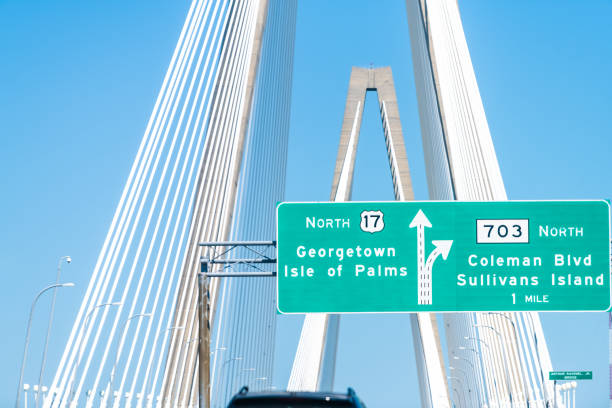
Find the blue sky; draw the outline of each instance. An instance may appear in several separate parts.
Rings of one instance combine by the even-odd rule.
[[[14,401],[29,305],[37,291],[54,280],[57,261],[61,255],[72,255],[73,263],[63,268],[63,279],[77,284],[60,292],[49,357],[49,375],[56,364],[125,181],[188,8],[188,1],[24,2],[7,0],[0,2],[0,183],[3,193],[0,203],[0,265],[5,283],[0,287],[0,323],[4,329],[0,359],[5,367],[0,373],[0,406]],[[612,190],[610,153],[612,149],[611,103],[612,37],[610,1],[463,1],[459,2],[466,36],[509,198],[514,199],[610,198]],[[298,14],[286,200],[328,200],[351,65],[393,67],[403,128],[417,199],[427,199],[427,193],[404,1],[300,1]],[[341,323],[336,388],[354,387],[370,407],[416,406],[417,382],[407,315],[345,316]],[[580,406],[607,407],[608,361],[607,315],[603,313],[546,313],[542,319],[555,369],[594,370],[594,380],[580,383],[577,396]],[[353,199],[358,200],[387,200],[393,197],[375,98],[369,97],[366,104],[358,154]],[[281,316],[278,322],[275,385],[281,388],[286,384],[301,325],[301,318]],[[49,303],[44,298],[35,317],[26,382],[35,381]]]

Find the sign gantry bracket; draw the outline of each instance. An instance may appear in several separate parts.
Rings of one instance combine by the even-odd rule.
[[[199,325],[198,372],[199,389],[208,391],[206,395],[210,396],[210,345],[211,333],[210,278],[217,277],[276,277],[276,271],[265,271],[257,265],[276,264],[276,241],[223,241],[221,242],[208,242],[198,243],[200,247],[209,248],[207,256],[200,257],[200,270],[197,274],[198,290],[198,321]],[[225,265],[224,269],[239,265],[256,269],[256,271],[223,272],[212,272],[212,265]],[[243,249],[249,253],[250,258],[241,257],[231,258],[232,250]],[[210,398],[200,398],[200,407],[210,408]],[[274,255],[269,256],[265,253],[274,247]]]
[[[206,257],[204,256],[200,258],[200,274],[204,274],[207,277],[272,277],[276,276],[276,271],[265,271],[256,265],[267,264],[276,264],[276,255],[270,256],[266,255],[266,251],[273,247],[276,251],[276,241],[229,241],[225,242],[209,242],[199,243],[198,246],[211,248],[212,254]],[[257,271],[217,272],[211,272],[211,266],[216,264],[225,265],[225,268],[241,265],[257,269]],[[246,250],[253,254],[253,258],[239,258],[225,257],[232,251],[239,248]],[[216,252],[219,247],[223,248],[220,252]]]

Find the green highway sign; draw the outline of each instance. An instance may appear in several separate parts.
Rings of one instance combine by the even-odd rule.
[[[550,371],[549,374],[549,380],[553,381],[554,380],[592,380],[592,371]]]
[[[610,207],[607,201],[517,201],[489,202],[428,201],[424,202],[403,202],[281,203],[277,208],[278,309],[282,313],[417,312],[472,311],[606,311],[610,306]]]

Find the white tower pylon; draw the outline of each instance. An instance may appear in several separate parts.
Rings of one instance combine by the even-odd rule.
[[[406,4],[409,24],[414,71],[430,199],[437,200],[507,200],[506,193],[486,118],[462,25],[457,0],[407,0]],[[465,391],[476,389],[480,404],[491,406],[541,406],[552,403],[553,390],[547,374],[552,367],[538,313],[458,313],[444,315],[444,322],[449,360],[459,367],[452,367],[463,374],[462,381],[453,380],[453,387]],[[457,355],[460,350],[474,350],[468,354]]]
[[[396,200],[410,200],[414,199],[391,69],[387,67],[374,69],[357,68],[353,67],[349,85],[331,196],[331,201],[350,201],[354,167],[364,103],[367,90],[377,90],[379,105]],[[339,325],[339,315],[313,314],[306,315],[288,386],[290,391],[325,391],[332,390]],[[428,401],[427,406],[450,407],[449,399],[435,315],[427,313],[411,314],[411,322],[417,362],[422,382],[421,391],[422,400]]]

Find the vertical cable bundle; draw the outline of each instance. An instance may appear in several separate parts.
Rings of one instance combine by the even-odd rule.
[[[263,41],[260,64],[255,89],[253,110],[249,125],[231,235],[233,241],[250,241],[276,239],[276,204],[283,199],[285,186],[285,172],[287,157],[295,28],[297,0],[270,0]],[[215,335],[211,345],[212,407],[225,407],[228,401],[242,386],[247,385],[250,390],[259,390],[271,387],[276,321],[276,281],[270,278],[232,278],[222,278],[219,289],[219,301],[216,308]],[[244,258],[252,257],[252,253],[237,251],[235,255]],[[276,265],[260,266],[264,270],[272,270]]]
[[[229,234],[246,130],[250,115],[253,90],[267,6],[266,0],[193,0],[152,113],[54,378],[45,407],[84,406],[158,406],[163,402],[159,394],[165,390],[172,406],[193,402],[196,358],[194,341],[197,331],[194,308],[194,266],[200,259],[196,241],[221,239]]]
[[[420,117],[430,197],[437,200],[507,200],[505,190],[472,65],[456,2],[443,0],[406,0],[407,6]],[[546,375],[552,366],[538,313],[462,313],[444,315],[450,375],[455,401],[464,400],[463,405],[472,406],[487,404],[494,406],[513,404],[543,407],[554,399],[552,385]]]

